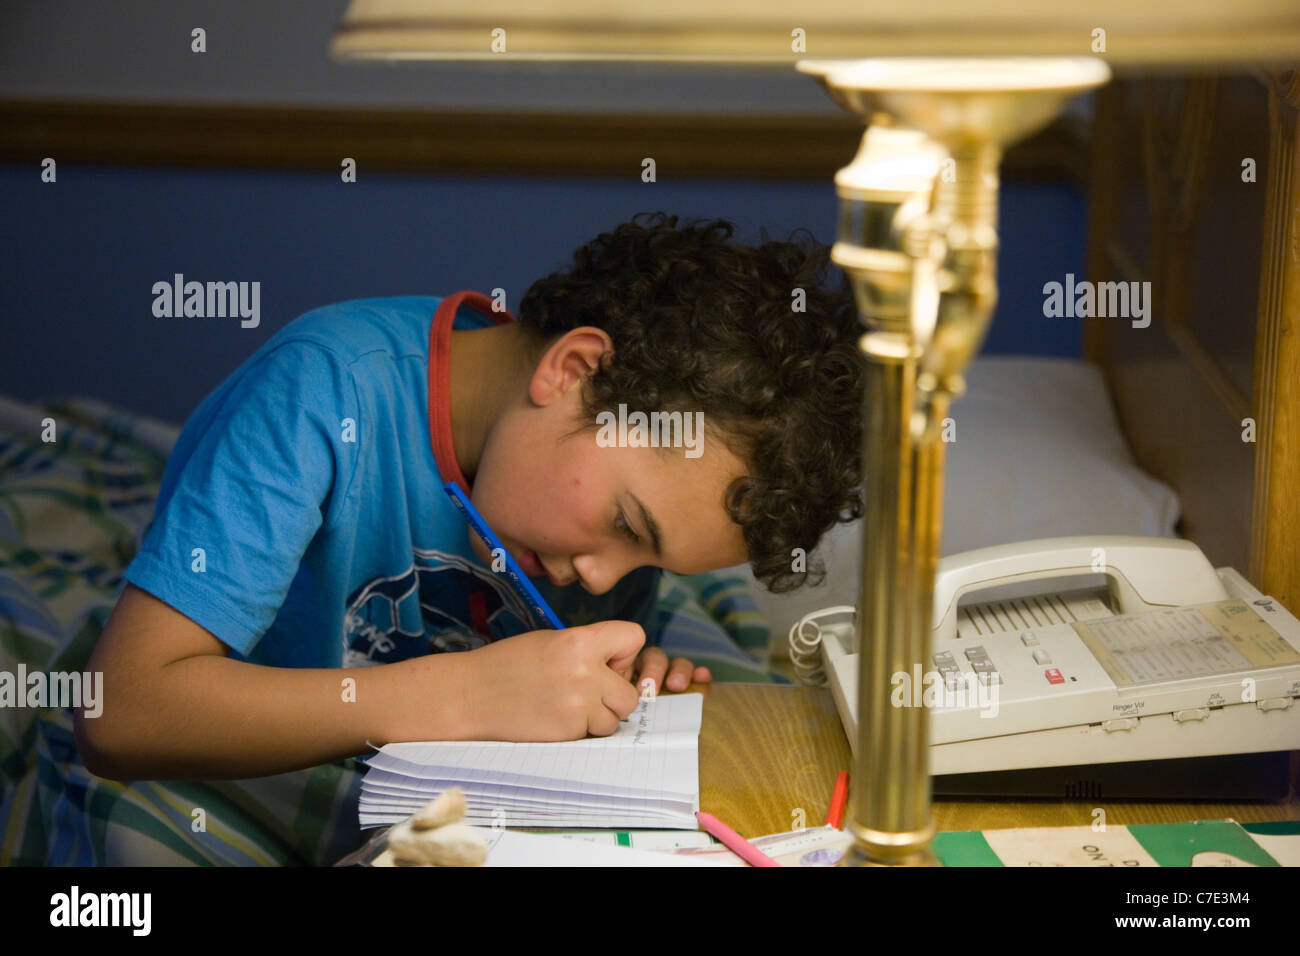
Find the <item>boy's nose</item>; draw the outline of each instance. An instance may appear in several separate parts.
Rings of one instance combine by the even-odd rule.
[[[601,595],[612,589],[613,583],[609,581],[603,576],[599,575],[588,576],[584,575],[580,578],[582,586],[590,593],[594,595]]]
[[[632,570],[631,566],[621,570],[612,559],[593,556],[582,556],[574,560],[574,566],[584,589],[596,596],[610,591],[626,572]]]

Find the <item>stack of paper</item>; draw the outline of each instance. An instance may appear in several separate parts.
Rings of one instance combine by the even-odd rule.
[[[360,826],[366,828],[397,823],[454,784],[464,790],[469,808],[465,823],[499,827],[632,827],[696,829],[699,805],[698,742],[702,712],[702,695],[688,694],[643,698],[634,712],[612,736],[561,743],[440,742],[388,744],[369,759],[360,799]]]

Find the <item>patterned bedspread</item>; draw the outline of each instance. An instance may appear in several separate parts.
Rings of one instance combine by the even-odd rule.
[[[0,706],[0,865],[331,864],[365,841],[356,821],[363,762],[354,758],[297,772],[239,781],[108,781],[89,774],[77,756],[69,707]],[[0,397],[0,673],[81,672],[123,586],[122,576],[149,523],[166,459],[178,429],[87,399],[35,406]],[[768,671],[769,633],[744,579],[723,573],[686,577],[664,574],[660,597],[661,646],[710,667],[717,681],[784,681]],[[53,420],[56,440],[48,442],[48,420]]]

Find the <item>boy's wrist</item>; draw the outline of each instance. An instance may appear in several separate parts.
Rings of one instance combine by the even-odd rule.
[[[462,651],[438,655],[445,659],[446,669],[442,685],[446,698],[450,703],[455,729],[455,740],[480,740],[485,739],[474,708],[474,691],[476,684],[473,674],[478,658],[472,657],[473,651]]]
[[[395,671],[393,686],[384,691],[377,722],[378,732],[369,738],[375,744],[430,740],[478,740],[471,699],[471,681],[467,672],[468,652],[442,652],[408,659],[384,666]]]

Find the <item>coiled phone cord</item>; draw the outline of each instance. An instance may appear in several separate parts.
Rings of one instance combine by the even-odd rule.
[[[822,640],[820,619],[834,615],[855,614],[855,607],[846,605],[841,605],[821,609],[807,614],[792,626],[789,632],[789,654],[797,679],[804,685],[823,685],[826,679],[822,661],[821,646]]]

